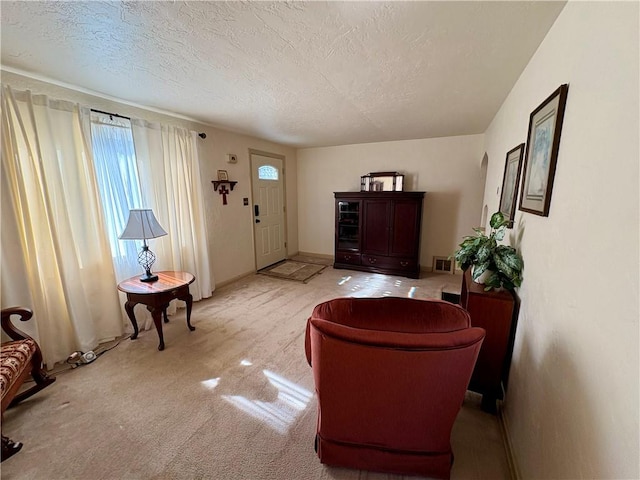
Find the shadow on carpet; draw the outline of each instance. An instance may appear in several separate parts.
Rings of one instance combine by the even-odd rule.
[[[323,265],[299,262],[290,260],[285,260],[283,261],[260,270],[258,273],[272,277],[306,283],[316,275],[322,272],[327,266]]]

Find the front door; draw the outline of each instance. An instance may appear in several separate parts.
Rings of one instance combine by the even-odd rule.
[[[258,270],[278,262],[286,258],[285,237],[285,219],[283,165],[283,159],[255,154],[251,154],[252,181],[253,211],[256,265]]]

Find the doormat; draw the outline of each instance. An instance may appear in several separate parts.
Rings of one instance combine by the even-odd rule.
[[[257,273],[273,277],[301,282],[306,284],[311,278],[320,273],[328,266],[324,265],[305,263],[289,260],[285,260],[261,270]]]

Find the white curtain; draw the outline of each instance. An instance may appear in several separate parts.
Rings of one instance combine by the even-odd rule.
[[[118,239],[126,227],[130,209],[143,208],[139,179],[130,120],[92,111],[87,107],[83,107],[83,124],[85,136],[91,142],[97,181],[99,188],[116,279],[119,282],[142,273],[137,257],[142,242]],[[138,307],[135,311],[135,318],[140,330],[148,330],[154,327],[152,316],[146,308]],[[124,306],[127,300],[125,292],[118,292],[123,318],[128,318]],[[175,306],[172,304],[167,313],[175,313]],[[127,332],[133,332],[133,328],[127,323]]]
[[[168,233],[167,236],[152,240],[151,249],[158,255],[155,270],[168,270],[187,271],[195,275],[196,281],[189,287],[194,301],[210,297],[213,289],[213,279],[209,266],[204,207],[197,143],[197,133],[182,128],[152,123],[137,119],[132,119],[132,128],[143,200],[147,208],[152,208],[159,222]]]
[[[141,242],[118,240],[127,222],[129,210],[133,208],[151,208],[162,226],[170,234],[166,237],[149,240],[150,248],[158,256],[152,271],[179,270],[192,272],[197,279],[189,288],[195,301],[211,296],[212,282],[210,275],[196,137],[196,133],[175,127],[148,123],[143,120],[130,120],[87,110],[85,118],[91,118],[91,122],[85,122],[86,136],[91,138],[96,167],[96,173],[102,199],[117,281],[141,274],[137,258]],[[140,329],[154,329],[153,319],[146,309],[136,308],[136,320]],[[172,302],[167,310],[169,316],[175,312],[178,302]],[[125,295],[120,293],[121,305],[126,301]]]
[[[2,243],[2,307],[13,306],[30,298],[36,327],[29,327],[42,348],[45,363],[50,367],[76,350],[88,351],[96,347],[99,342],[112,339],[123,333],[123,319],[121,314],[111,254],[99,197],[91,151],[83,134],[80,106],[69,102],[52,100],[43,95],[33,95],[29,92],[15,92],[3,84],[2,89]],[[17,281],[28,290],[28,296],[21,288],[5,287]]]
[[[139,249],[137,242],[119,239],[126,226],[130,210],[143,208],[130,120],[85,110],[84,119],[90,119],[90,127],[85,126],[85,136],[91,139],[97,183],[99,187],[116,277],[119,282],[142,272],[141,268],[137,260]]]

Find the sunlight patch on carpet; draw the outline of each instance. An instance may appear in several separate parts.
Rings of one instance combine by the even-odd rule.
[[[220,379],[219,376],[218,378],[214,378],[202,381],[201,384],[208,389],[211,390],[215,389],[219,383]]]
[[[276,400],[272,402],[267,402],[259,400],[254,400],[238,395],[221,395],[223,399],[254,418],[263,422],[277,432],[284,435],[299,415],[307,406],[313,395],[310,391],[269,370],[262,370],[265,376],[272,385],[278,389],[278,395]]]

